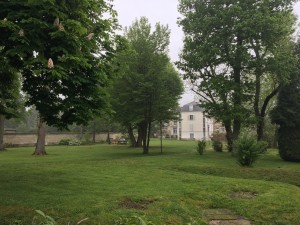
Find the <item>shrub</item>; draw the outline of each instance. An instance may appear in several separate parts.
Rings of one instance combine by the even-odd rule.
[[[212,142],[212,144],[214,151],[218,152],[222,152],[223,150],[223,146],[221,141],[219,140],[213,139]]]
[[[196,147],[198,153],[201,155],[203,155],[204,152],[206,147],[206,143],[203,139],[202,141],[198,141],[197,145],[197,149]]]
[[[69,142],[72,140],[70,139],[61,139],[58,144],[61,145],[69,145]]]
[[[76,145],[80,145],[82,143],[78,140],[74,139],[63,139],[57,144],[62,145],[68,145],[72,146]]]
[[[237,159],[238,163],[242,166],[252,166],[254,162],[258,159],[260,155],[264,153],[267,149],[268,144],[267,143],[262,141],[258,141],[253,137],[242,136],[237,142],[236,144],[237,150]]]
[[[300,127],[298,128],[284,127],[280,127],[278,131],[278,140],[279,154],[282,159],[286,161],[300,162]]]

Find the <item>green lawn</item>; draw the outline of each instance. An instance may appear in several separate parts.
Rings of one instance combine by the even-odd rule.
[[[155,225],[166,224],[172,225],[191,224],[206,224],[202,217],[204,209],[223,208],[229,209],[238,215],[245,217],[255,225],[277,225],[295,225],[300,224],[300,164],[281,161],[276,150],[271,150],[256,163],[253,168],[241,168],[230,154],[207,151],[201,157],[195,150],[196,143],[185,141],[165,141],[164,153],[160,155],[159,141],[151,141],[152,147],[148,156],[142,155],[140,150],[130,148],[126,146],[108,145],[47,147],[48,156],[30,156],[34,148],[12,148],[7,151],[0,152],[0,224],[7,225],[31,225],[37,209],[41,210],[55,219],[59,225],[73,224],[82,219],[89,218],[84,224],[98,225],[125,224],[139,224],[133,222],[132,216],[140,216]],[[235,193],[253,193],[253,196],[241,195]]]

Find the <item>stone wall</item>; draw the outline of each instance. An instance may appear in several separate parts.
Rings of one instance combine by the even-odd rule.
[[[10,133],[6,133],[4,136],[4,143],[8,146],[31,146],[35,145],[37,139],[37,135],[35,134],[30,134]],[[65,139],[79,140],[81,135],[79,134],[81,133],[50,133],[46,135],[46,145],[53,145],[58,144],[60,140]],[[96,142],[99,142],[106,141],[107,137],[107,133],[99,133],[97,134],[96,135]],[[111,133],[110,136],[111,138],[116,139],[120,138],[123,135],[119,133]],[[88,138],[91,142],[92,138],[92,135],[91,134]],[[83,136],[86,137],[86,135]]]

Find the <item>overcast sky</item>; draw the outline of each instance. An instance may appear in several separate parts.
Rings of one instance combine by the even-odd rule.
[[[131,25],[134,20],[144,16],[148,18],[150,23],[154,26],[158,22],[164,25],[168,25],[171,31],[170,42],[170,57],[173,62],[178,60],[178,55],[183,45],[183,33],[181,29],[177,24],[177,20],[180,16],[177,10],[178,0],[114,0],[115,9],[117,10],[119,22],[123,27]],[[193,96],[189,93],[185,93],[180,101],[180,105],[193,101]],[[294,9],[295,13],[300,17],[300,2],[295,4]]]

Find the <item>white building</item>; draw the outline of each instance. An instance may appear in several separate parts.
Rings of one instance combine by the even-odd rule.
[[[196,102],[192,102],[185,105],[180,108],[180,120],[177,122],[172,121],[169,125],[167,130],[169,135],[172,137],[176,137],[180,140],[205,140],[210,139],[213,132],[214,124],[213,119],[205,117],[202,107],[201,109]]]

